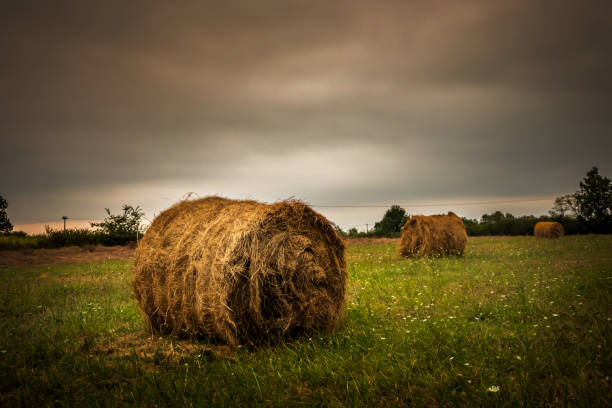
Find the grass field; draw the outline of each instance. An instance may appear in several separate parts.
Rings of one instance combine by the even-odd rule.
[[[347,290],[347,309],[338,332],[256,350],[235,349],[147,335],[129,286],[131,261],[0,268],[0,406],[313,406],[383,406],[404,405],[427,406],[610,406],[612,402],[612,320],[612,236],[569,236],[555,241],[537,240],[532,237],[470,239],[464,258],[425,260],[399,260],[394,244],[360,245],[348,247],[346,254],[350,278]]]

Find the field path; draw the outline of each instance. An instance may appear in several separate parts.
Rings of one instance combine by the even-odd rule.
[[[76,246],[54,249],[34,249],[6,250],[0,251],[0,266],[38,265],[49,264],[59,264],[89,262],[115,259],[118,260],[128,260],[133,258],[134,252],[134,248],[129,246],[97,246],[76,247]]]

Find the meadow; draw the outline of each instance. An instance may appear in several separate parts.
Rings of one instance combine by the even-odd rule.
[[[531,237],[470,238],[464,257],[413,260],[399,258],[395,243],[348,246],[346,253],[349,276],[345,313],[340,327],[332,334],[305,337],[288,343],[254,349],[233,349],[205,342],[147,335],[130,287],[132,261],[108,261],[88,263],[0,267],[0,406],[461,406],[610,406],[612,402],[612,236],[582,235],[542,241]]]

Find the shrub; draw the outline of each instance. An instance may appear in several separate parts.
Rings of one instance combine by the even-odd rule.
[[[139,206],[134,207],[126,204],[122,207],[123,213],[116,215],[112,214],[108,208],[105,209],[108,215],[103,222],[97,223],[91,223],[91,226],[98,228],[102,235],[102,243],[105,245],[123,245],[131,241],[136,241],[143,232],[142,219],[144,213]]]
[[[47,226],[46,227],[46,232],[41,243],[44,248],[57,248],[69,246],[74,246],[95,245],[103,243],[103,234],[98,231],[94,231],[87,229],[76,229],[54,230]]]

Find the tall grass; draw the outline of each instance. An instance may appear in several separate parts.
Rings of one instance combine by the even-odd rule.
[[[123,245],[136,240],[136,234],[116,233],[110,234],[100,230],[93,230],[92,229],[75,229],[57,230],[47,229],[46,233],[37,235],[30,236],[17,234],[4,235],[0,235],[0,250],[7,250],[33,248],[57,248],[71,246],[100,245]]]
[[[554,240],[537,240],[531,237],[470,239],[464,258],[411,260],[397,258],[395,246],[390,244],[348,247],[347,258],[350,277],[347,294],[347,306],[341,327],[334,334],[306,337],[297,341],[253,350],[242,348],[232,350],[198,341],[146,335],[129,283],[131,262],[106,262],[87,264],[0,268],[0,406],[82,405],[111,406],[486,406],[609,406],[612,402],[612,354],[610,350],[612,338],[612,236],[572,236]]]

